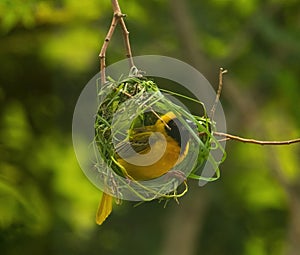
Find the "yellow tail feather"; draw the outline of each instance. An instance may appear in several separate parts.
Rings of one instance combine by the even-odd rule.
[[[106,219],[110,214],[112,210],[112,203],[113,197],[110,195],[103,192],[103,194],[100,202],[99,205],[96,216],[96,223],[99,225],[101,225]]]

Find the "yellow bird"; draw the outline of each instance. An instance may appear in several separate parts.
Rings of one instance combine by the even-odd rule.
[[[133,129],[133,131],[129,142],[123,144],[116,149],[118,156],[117,161],[126,171],[130,177],[136,180],[148,180],[160,177],[182,161],[187,154],[189,146],[189,133],[173,112],[169,112],[159,118],[154,125],[141,128]],[[112,203],[113,199],[111,195],[103,192],[103,194],[96,215],[96,223],[100,225],[102,224],[112,211]]]

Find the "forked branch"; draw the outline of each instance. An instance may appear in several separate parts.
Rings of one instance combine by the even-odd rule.
[[[245,143],[249,143],[261,145],[287,145],[296,143],[300,143],[300,138],[292,139],[293,140],[279,141],[272,141],[260,140],[245,138],[225,133],[219,132],[214,132],[214,135],[222,138],[221,141],[224,140],[233,140]],[[219,73],[219,83],[216,98],[210,113],[210,117],[213,121],[215,110],[220,98],[223,86],[223,75],[227,73],[227,71],[222,68],[220,68]]]
[[[106,75],[105,71],[106,67],[106,53],[108,46],[116,27],[118,24],[120,22],[124,40],[126,52],[126,56],[129,60],[130,67],[134,66],[130,44],[129,37],[129,33],[128,31],[124,20],[125,14],[122,14],[118,1],[119,0],[111,0],[113,9],[113,16],[111,24],[99,54],[100,61],[101,83],[103,85],[106,81]]]

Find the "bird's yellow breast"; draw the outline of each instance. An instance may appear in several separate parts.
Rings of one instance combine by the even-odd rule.
[[[148,180],[156,178],[166,173],[185,158],[188,151],[189,146],[188,142],[184,144],[185,147],[182,152],[179,142],[169,135],[166,129],[171,130],[169,124],[177,118],[171,111],[159,118],[154,126],[149,126],[145,128],[146,132],[139,133],[134,136],[137,143],[147,137],[149,138],[149,142],[147,146],[144,146],[142,150],[132,155],[118,158],[118,163],[124,167],[128,175],[136,180]],[[179,126],[173,127],[173,128],[178,131]]]
[[[169,137],[165,137],[167,140],[157,139],[153,144],[151,148],[151,154],[150,149],[140,154],[138,153],[130,158],[126,159],[119,158],[118,161],[126,170],[128,174],[136,180],[147,180],[156,178],[168,172],[171,168],[175,166],[179,158],[180,152],[180,148],[176,141]],[[141,165],[138,162],[140,161],[139,156],[144,156],[145,158]],[[152,163],[152,158],[160,158],[156,162]],[[148,157],[145,157],[148,154],[152,155]],[[166,141],[166,146],[163,145]],[[134,162],[137,162],[135,165]],[[146,163],[149,162],[149,165]]]

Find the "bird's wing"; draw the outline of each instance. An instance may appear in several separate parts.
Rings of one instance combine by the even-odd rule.
[[[153,132],[147,131],[146,132],[142,132],[134,133],[129,139],[121,142],[117,144],[116,149],[117,154],[122,155],[122,158],[128,158],[132,156],[136,153],[138,153],[143,154],[148,152],[150,148],[149,142],[149,138]]]

